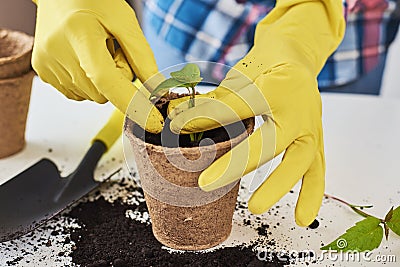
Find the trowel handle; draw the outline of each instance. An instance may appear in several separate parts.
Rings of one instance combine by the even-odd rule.
[[[107,150],[111,148],[112,146],[122,133],[124,118],[125,118],[124,114],[117,109],[115,109],[107,122],[103,127],[97,134],[92,141],[93,144],[96,141],[101,141],[105,145]]]

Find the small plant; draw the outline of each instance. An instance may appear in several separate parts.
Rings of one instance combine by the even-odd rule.
[[[361,210],[369,207],[371,209],[372,205],[364,206],[354,205],[336,197],[325,194],[325,197],[335,200],[351,208],[354,212],[366,218],[356,223],[356,225],[346,230],[347,232],[340,236],[328,245],[321,247],[322,250],[351,251],[356,251],[360,252],[375,249],[379,246],[383,238],[384,233],[387,241],[389,234],[389,229],[393,231],[396,234],[400,236],[400,206],[394,209],[394,206],[389,210],[384,219],[380,219]]]
[[[195,101],[196,93],[195,86],[203,79],[200,76],[200,70],[197,65],[192,63],[188,63],[188,64],[184,66],[181,70],[170,73],[171,77],[167,79],[158,85],[155,90],[151,93],[150,98],[152,98],[158,95],[163,95],[171,90],[169,89],[181,87],[187,89],[189,93],[189,98],[188,107],[191,108],[195,106]],[[190,140],[193,142],[197,142],[201,140],[203,133],[194,133],[190,134]]]

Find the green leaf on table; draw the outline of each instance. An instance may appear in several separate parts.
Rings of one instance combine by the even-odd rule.
[[[392,206],[391,208],[385,216],[384,223],[385,236],[386,240],[388,240],[389,232],[389,228],[387,224],[388,221],[390,221],[393,215],[393,211],[394,207]]]
[[[400,236],[400,206],[393,210],[391,217],[390,215],[390,219],[386,220],[386,217],[385,219],[387,226],[395,233]]]
[[[203,79],[200,76],[200,71],[199,67],[195,64],[191,63],[187,63],[181,70],[173,72],[170,73],[171,77],[180,82],[187,84],[194,84],[193,87]]]
[[[346,230],[346,233],[345,233],[329,244],[320,248],[323,250],[327,250],[329,249],[339,251],[358,251],[360,252],[368,250],[372,250],[380,246],[383,236],[383,230],[380,225],[381,221],[377,218],[373,217],[368,217],[358,222],[357,221],[356,225]]]
[[[184,83],[173,78],[169,78],[160,83],[151,94],[150,97],[151,98],[157,95],[163,95],[172,88],[180,86]]]
[[[386,222],[390,220],[391,219],[393,215],[394,208],[392,205],[392,207],[388,212],[385,217],[384,221]]]

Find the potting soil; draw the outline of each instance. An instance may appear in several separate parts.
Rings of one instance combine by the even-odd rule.
[[[75,243],[75,247],[71,254],[73,262],[85,266],[122,266],[242,266],[281,266],[285,263],[273,258],[270,262],[260,261],[252,247],[236,246],[238,247],[227,247],[206,253],[204,252],[172,252],[164,248],[154,237],[149,223],[144,223],[130,219],[125,216],[127,210],[135,210],[143,213],[147,210],[144,201],[137,205],[127,205],[118,201],[110,203],[101,198],[93,202],[82,203],[75,207],[68,215],[76,219],[82,228],[74,229],[71,234],[71,241]]]

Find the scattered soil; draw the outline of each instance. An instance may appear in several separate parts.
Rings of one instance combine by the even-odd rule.
[[[126,217],[126,210],[132,210],[142,213],[148,211],[145,203],[141,202],[137,205],[128,205],[118,201],[110,203],[101,198],[93,202],[85,202],[80,204],[71,210],[68,215],[76,220],[82,226],[81,228],[71,229],[71,241],[75,243],[71,256],[73,262],[82,266],[116,266],[221,266],[282,266],[289,262],[281,262],[275,257],[269,262],[259,260],[256,253],[251,246],[226,247],[209,252],[171,252],[163,247],[154,237],[149,223],[145,223]]]
[[[319,222],[316,218],[308,227],[311,229],[315,229],[319,227]]]
[[[161,244],[154,238],[142,190],[135,181],[127,178],[120,177],[117,181],[106,182],[96,190],[73,207],[65,211],[54,220],[40,227],[36,230],[15,241],[10,241],[7,247],[0,247],[6,254],[12,251],[13,257],[8,257],[5,266],[48,266],[47,257],[53,258],[57,266],[70,266],[74,264],[78,266],[136,266],[140,267],[155,266],[244,266],[281,266],[297,263],[300,258],[307,266],[316,263],[315,259],[307,259],[313,255],[300,254],[296,256],[282,252],[291,250],[291,243],[281,244],[273,237],[273,230],[281,226],[279,221],[266,223],[265,219],[258,216],[249,217],[245,200],[238,199],[235,213],[240,221],[235,221],[242,227],[248,227],[253,229],[258,233],[258,237],[244,243],[240,240],[233,241],[234,247],[223,247],[205,252],[180,252],[168,249]],[[280,206],[276,205],[268,211],[268,216],[281,218]],[[301,235],[306,245],[309,237]],[[24,248],[19,247],[20,242],[24,242]]]
[[[170,120],[167,116],[167,109],[170,100],[185,96],[185,94],[170,93],[167,97],[162,98],[154,105],[157,107],[164,118],[165,122],[162,134],[154,134],[146,131],[136,124],[133,126],[132,132],[139,138],[150,144],[161,145],[165,147],[195,147],[201,145],[210,145],[212,142],[217,143],[229,140],[234,138],[242,133],[246,130],[246,126],[252,118],[237,122],[221,127],[204,132],[202,138],[204,141],[200,143],[198,142],[190,142],[190,135],[176,135],[170,131]],[[211,140],[207,140],[207,138]]]

